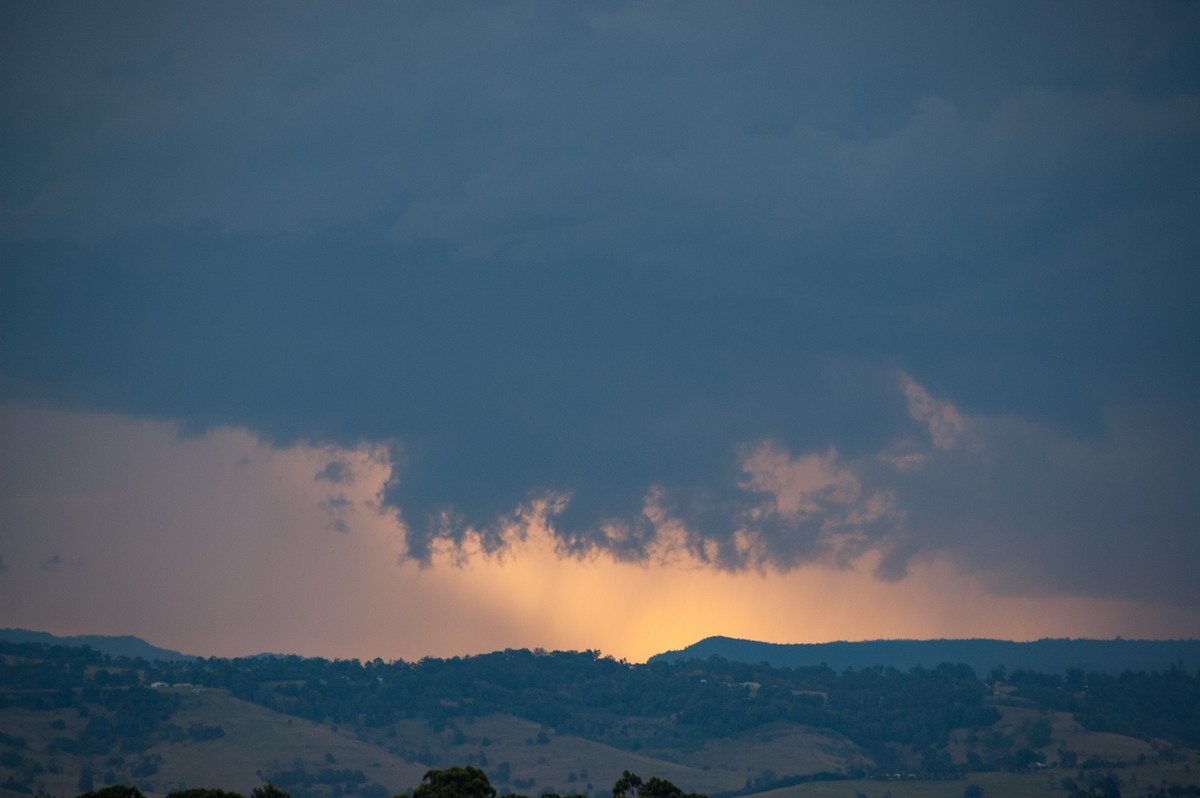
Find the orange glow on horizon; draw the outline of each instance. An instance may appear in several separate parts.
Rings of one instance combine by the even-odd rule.
[[[270,446],[244,430],[221,428],[201,437],[181,438],[172,425],[113,416],[0,407],[10,428],[23,432],[2,455],[16,477],[0,488],[6,516],[26,532],[8,541],[0,593],[4,625],[67,634],[134,634],[160,646],[206,656],[240,656],[270,652],[341,658],[412,660],[483,653],[508,648],[596,651],[633,662],[716,635],[781,643],[898,638],[1189,637],[1200,625],[1196,612],[1179,607],[1079,596],[994,595],[979,575],[961,571],[948,558],[917,562],[903,580],[885,583],[872,576],[878,554],[864,554],[844,569],[814,563],[791,571],[721,571],[699,563],[671,542],[670,519],[662,520],[663,542],[648,563],[618,562],[605,553],[582,559],[561,557],[545,524],[546,508],[517,517],[509,531],[510,545],[499,554],[441,552],[427,568],[403,557],[405,530],[394,512],[380,507],[378,496],[393,474],[382,447]],[[332,461],[343,464],[343,472],[325,474]]]
[[[871,576],[877,555],[865,555],[853,568],[840,570],[813,564],[788,573],[722,572],[689,561],[668,566],[619,562],[600,555],[589,560],[561,559],[544,530],[538,530],[500,559],[475,559],[463,566],[437,565],[438,580],[464,585],[475,605],[519,622],[505,631],[526,642],[518,645],[500,640],[457,653],[476,653],[510,647],[574,650],[594,649],[634,662],[717,635],[779,643],[888,639],[991,638],[1030,640],[1046,637],[1114,637],[1149,608],[1134,602],[1078,597],[994,596],[944,559],[915,565],[906,579],[888,583]],[[1163,622],[1162,631],[1147,629],[1143,636],[1171,636],[1170,628],[1187,622],[1185,614],[1157,607]]]

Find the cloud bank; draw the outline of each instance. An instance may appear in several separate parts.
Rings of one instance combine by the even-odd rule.
[[[146,464],[216,441],[248,458],[245,500],[267,526],[311,530],[327,546],[357,551],[363,528],[377,529],[380,563],[431,583],[453,567],[513,575],[523,546],[570,568],[641,569],[765,581],[824,573],[886,591],[955,571],[993,597],[1070,596],[1200,607],[1184,564],[1196,560],[1197,318],[1200,194],[1200,11],[1187,4],[813,6],[644,3],[593,8],[517,0],[473,8],[415,5],[140,3],[111,6],[13,2],[0,7],[0,134],[10,155],[0,163],[0,399],[9,410],[0,449],[28,452],[13,473],[34,468],[67,495],[76,471],[46,472],[74,444],[26,445],[19,413],[59,413],[84,441],[96,418],[149,426],[138,447],[97,437],[94,449],[124,451],[113,473],[143,474],[150,491],[125,490],[127,518],[174,517],[189,531],[144,549],[156,564],[245,525],[225,511],[200,508],[182,460],[170,485]],[[0,576],[74,574],[99,552],[71,545],[89,519],[22,496],[0,538]],[[258,500],[290,485],[304,518],[271,515]],[[248,562],[249,531],[221,545]]]
[[[741,477],[735,484],[706,486],[710,503],[696,511],[661,485],[649,485],[639,514],[609,519],[592,530],[561,529],[555,522],[570,503],[569,493],[539,498],[489,527],[455,526],[447,514],[430,544],[422,540],[409,553],[424,558],[433,548],[461,560],[476,556],[498,556],[527,537],[530,525],[552,533],[561,556],[588,557],[600,552],[621,560],[671,565],[681,556],[696,565],[737,572],[747,570],[787,572],[808,564],[850,569],[870,552],[878,557],[874,575],[885,580],[904,579],[911,564],[942,558],[983,578],[993,591],[1023,594],[1101,596],[1190,605],[1200,597],[1184,563],[1200,551],[1188,532],[1200,518],[1200,502],[1181,486],[1192,472],[1192,442],[1170,438],[1165,421],[1125,416],[1109,420],[1110,437],[1098,441],[1080,440],[1013,417],[968,416],[903,373],[897,373],[894,399],[906,405],[911,427],[878,451],[846,456],[835,450],[797,454],[771,439],[744,446],[736,458]],[[717,506],[725,515],[714,521]]]
[[[5,583],[13,594],[35,581],[133,570],[136,578],[108,587],[118,610],[135,613],[149,595],[187,590],[198,614],[235,610],[225,599],[257,585],[268,602],[284,581],[351,591],[364,558],[388,581],[439,580],[435,572],[476,568],[530,568],[529,549],[548,573],[563,562],[626,564],[633,568],[783,577],[815,568],[893,582],[907,578],[914,568],[950,566],[994,595],[1099,598],[1187,609],[1198,601],[1188,565],[1198,553],[1187,531],[1200,515],[1197,501],[1179,489],[1191,466],[1191,446],[1141,418],[1114,419],[1111,440],[1084,442],[1014,418],[971,417],[899,372],[892,398],[909,412],[910,428],[882,450],[850,456],[833,449],[797,453],[770,439],[746,444],[734,455],[740,476],[733,484],[707,486],[708,503],[696,517],[662,485],[648,485],[638,513],[610,518],[593,529],[573,530],[559,525],[571,494],[537,493],[487,524],[469,524],[448,509],[431,535],[414,536],[400,509],[383,501],[398,472],[389,447],[376,444],[272,447],[244,430],[220,429],[198,438],[182,437],[169,426],[114,417],[6,407],[4,528],[22,532],[4,540]],[[70,616],[77,597],[66,590],[41,610]],[[315,600],[273,608],[324,616]],[[1149,438],[1160,445],[1152,457],[1144,449]],[[199,562],[211,580],[195,578]]]
[[[743,556],[743,566],[723,565],[712,552],[695,549],[695,540],[680,522],[663,513],[653,490],[642,513],[653,530],[636,559],[624,541],[569,553],[550,525],[559,507],[550,500],[534,500],[498,523],[489,542],[474,532],[454,544],[436,540],[427,566],[407,556],[404,522],[378,499],[394,473],[385,448],[296,445],[275,447],[242,430],[222,428],[200,437],[182,436],[172,425],[99,414],[0,406],[10,445],[0,452],[0,512],[6,570],[0,574],[6,624],[66,632],[135,633],[197,654],[242,656],[266,650],[344,657],[435,657],[494,650],[508,646],[596,649],[637,660],[716,632],[734,632],[766,640],[993,635],[1018,639],[1067,634],[1179,636],[1196,623],[1194,609],[1130,597],[1093,598],[1084,591],[997,594],[980,585],[962,551],[928,551],[910,560],[906,579],[878,580],[881,536],[835,568],[824,560],[807,560],[767,535],[785,533],[778,525],[733,549]],[[864,495],[858,465],[841,462],[830,452],[794,457],[765,445],[745,451],[747,489],[760,502],[749,516],[778,514],[811,525],[815,517],[831,514],[840,523]],[[839,525],[805,548],[805,558],[846,532]],[[992,572],[1028,565],[1003,558],[987,563]],[[330,463],[339,463],[342,479],[328,480]],[[332,518],[326,505],[332,500],[341,514]]]

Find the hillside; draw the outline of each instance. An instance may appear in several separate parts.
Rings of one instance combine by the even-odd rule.
[[[166,661],[190,661],[197,657],[168,649],[158,647],[132,635],[111,636],[107,635],[91,635],[57,636],[45,632],[7,628],[0,630],[0,642],[31,643],[77,647],[87,646],[103,654],[115,657],[140,658],[152,663],[157,660]]]
[[[965,663],[982,676],[998,667],[1064,674],[1070,669],[1115,674],[1128,670],[1139,671],[1165,670],[1174,666],[1193,671],[1200,667],[1200,640],[1129,640],[1049,639],[1027,642],[981,639],[949,640],[887,640],[809,644],[777,644],[715,636],[700,641],[683,649],[658,654],[648,660],[671,662],[708,659],[714,655],[730,661],[753,664],[764,662],[776,667],[801,667],[826,665],[836,670],[880,666],[907,670],[914,667],[934,668],[942,662]]]
[[[865,759],[859,748],[837,733],[782,723],[760,730],[760,740],[692,738],[686,746],[679,745],[669,717],[596,711],[586,721],[598,727],[619,725],[614,741],[591,739],[558,726],[497,711],[474,712],[482,701],[457,689],[457,675],[437,686],[422,685],[427,702],[413,717],[389,716],[387,724],[361,714],[350,718],[336,697],[356,700],[337,685],[351,663],[285,658],[225,662],[232,670],[175,672],[124,667],[122,661],[101,660],[94,651],[43,648],[11,646],[0,669],[0,783],[45,795],[71,796],[87,784],[135,783],[150,795],[196,786],[215,785],[246,792],[268,779],[301,797],[352,793],[366,798],[379,798],[413,788],[427,769],[467,763],[485,769],[503,791],[605,794],[625,768],[655,774],[698,791],[721,793],[744,788],[747,779],[769,771],[837,769]],[[257,679],[262,676],[286,676],[288,668],[308,670],[317,703],[333,713],[318,722],[234,696],[231,688],[201,685],[199,676],[226,676],[245,693],[274,704],[309,693],[307,679]],[[543,713],[547,707],[514,703],[514,708],[529,714]],[[620,673],[628,670],[624,664],[605,662]],[[298,701],[291,709],[310,711]],[[511,684],[502,672],[494,677]]]
[[[755,776],[773,768],[814,770],[842,766],[857,748],[836,736],[794,727],[778,726],[755,740],[716,740],[676,761],[624,750],[574,735],[555,733],[536,723],[509,715],[489,715],[465,721],[441,732],[432,731],[424,720],[406,720],[373,735],[362,730],[294,718],[230,696],[226,691],[188,687],[162,690],[180,701],[170,720],[182,735],[168,731],[144,749],[130,753],[123,744],[101,755],[64,751],[55,741],[82,734],[95,713],[80,718],[77,709],[34,710],[10,708],[0,711],[0,726],[7,738],[24,740],[3,763],[17,766],[0,771],[0,780],[11,778],[41,795],[72,796],[81,788],[80,774],[90,771],[95,787],[109,782],[138,784],[147,794],[161,794],[190,787],[217,785],[246,794],[268,779],[298,794],[340,789],[368,798],[386,797],[414,787],[429,768],[463,763],[486,769],[503,788],[533,791],[604,793],[626,768],[652,773],[705,792],[718,793],[742,788],[748,774]],[[222,730],[218,739],[190,740],[186,731],[198,727]],[[21,777],[40,764],[42,770],[31,779]]]
[[[0,794],[66,796],[109,783],[134,783],[152,796],[187,787],[216,786],[245,793],[269,779],[299,798],[383,798],[413,788],[427,769],[471,764],[485,771],[502,793],[578,793],[603,798],[624,769],[665,778],[689,791],[728,796],[781,789],[780,798],[822,795],[835,786],[869,794],[937,796],[943,784],[983,779],[997,795],[1061,795],[1064,777],[1083,783],[1115,773],[1126,786],[1196,782],[1188,770],[1200,744],[1200,679],[1179,669],[1150,673],[1056,675],[1015,670],[1004,684],[985,684],[965,665],[837,672],[828,667],[780,668],[719,660],[631,665],[587,652],[504,651],[475,657],[391,663],[275,657],[154,664],[106,657],[91,649],[0,643],[0,786]]]

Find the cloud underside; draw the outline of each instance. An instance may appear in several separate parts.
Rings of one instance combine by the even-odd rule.
[[[1199,552],[1186,531],[1198,516],[1196,501],[1178,487],[1188,473],[1189,442],[1135,416],[1114,416],[1107,438],[1081,441],[1020,419],[971,416],[931,394],[908,374],[896,373],[892,400],[905,409],[909,423],[881,450],[848,456],[834,448],[799,453],[770,438],[746,442],[731,454],[738,477],[730,484],[646,485],[636,513],[607,515],[590,526],[574,526],[566,521],[572,493],[532,485],[499,516],[474,518],[450,505],[424,519],[388,500],[404,473],[394,459],[403,442],[346,447],[297,445],[283,461],[298,484],[295,513],[316,518],[327,533],[352,537],[363,527],[388,530],[389,558],[439,568],[518,558],[529,540],[541,540],[561,559],[585,562],[602,559],[654,567],[783,574],[806,567],[868,571],[882,581],[904,580],[913,564],[946,561],[979,580],[993,594],[1107,596],[1190,605],[1200,599],[1186,565]],[[232,436],[246,452],[216,488],[248,495],[266,478],[253,467],[283,455],[245,432],[210,433],[200,441]],[[158,510],[130,508],[128,512],[160,514],[160,533],[178,541],[180,532],[170,529],[173,500],[186,508],[205,487],[163,475],[144,487],[146,501]],[[37,556],[39,568],[55,571],[83,567],[87,559],[71,553],[69,537]],[[35,514],[49,512],[50,502],[17,493],[6,509],[14,524],[39,523]],[[69,496],[65,504],[105,501],[103,490],[89,497]],[[218,525],[233,523],[218,516],[188,523]],[[128,444],[95,441],[98,452]],[[19,567],[11,552],[1,552],[9,569]]]
[[[423,537],[386,496],[397,475],[396,446],[298,444],[278,449],[244,430],[225,428],[186,438],[170,425],[109,415],[0,407],[13,446],[3,454],[8,479],[0,494],[5,525],[30,533],[4,542],[0,591],[16,623],[57,628],[151,629],[166,642],[186,628],[188,639],[220,639],[221,652],[245,654],[275,639],[280,650],[417,656],[516,645],[601,647],[640,657],[717,632],[784,640],[896,636],[1182,635],[1197,618],[1189,568],[1197,552],[1169,522],[1186,508],[1159,505],[1188,447],[1133,418],[1115,419],[1107,441],[1079,442],[1017,420],[974,417],[933,396],[908,375],[898,374],[894,399],[907,409],[912,426],[884,450],[849,458],[832,449],[797,454],[771,439],[748,442],[734,455],[740,476],[732,485],[707,487],[699,523],[664,486],[648,485],[640,512],[577,531],[561,525],[571,496],[535,490],[491,523],[472,524],[449,508]],[[774,611],[763,607],[819,607],[820,615]],[[713,521],[717,504],[725,513],[723,527]],[[290,621],[306,617],[303,635]]]
[[[608,519],[591,528],[573,529],[556,523],[571,501],[570,493],[534,492],[511,513],[487,523],[470,523],[450,508],[422,526],[419,519],[407,518],[407,553],[420,560],[462,562],[477,557],[503,557],[530,534],[549,532],[561,556],[585,558],[601,555],[627,561],[724,569],[787,572],[810,563],[843,570],[869,561],[877,579],[903,580],[911,563],[946,557],[999,593],[1122,596],[1187,604],[1200,600],[1200,594],[1181,563],[1200,552],[1186,530],[1200,518],[1200,502],[1176,488],[1190,473],[1190,444],[1152,421],[1131,415],[1111,418],[1108,438],[1082,441],[1014,417],[972,417],[932,395],[906,373],[897,374],[897,400],[904,403],[913,426],[880,451],[846,457],[835,449],[799,454],[770,439],[745,444],[736,456],[741,477],[735,485],[693,487],[676,495],[662,485],[648,485],[639,514]]]

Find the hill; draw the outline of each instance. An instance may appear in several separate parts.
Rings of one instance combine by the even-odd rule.
[[[719,659],[634,665],[588,652],[501,651],[483,655],[412,663],[271,656],[155,663],[106,656],[90,648],[0,642],[0,798],[33,793],[64,798],[110,783],[133,783],[153,797],[186,787],[220,787],[244,792],[269,779],[298,798],[384,798],[413,788],[427,769],[469,764],[485,771],[502,795],[551,792],[605,798],[624,769],[668,779],[686,791],[726,798],[777,789],[794,798],[827,794],[962,795],[962,779],[985,780],[992,795],[1063,795],[1064,777],[1083,783],[1113,773],[1125,784],[1165,785],[1197,781],[1188,771],[1200,745],[1200,677],[1185,671],[1051,674],[1014,669],[1004,684],[983,683],[968,665],[836,671],[824,666],[785,668]],[[959,783],[952,794],[937,785]]]
[[[967,664],[983,677],[1000,665],[1009,671],[1017,669],[1062,674],[1073,668],[1089,672],[1117,674],[1126,671],[1160,671],[1175,667],[1193,671],[1200,667],[1200,640],[1140,640],[1046,639],[1030,642],[1017,642],[987,639],[937,640],[887,640],[809,644],[775,644],[716,636],[704,639],[681,650],[665,652],[650,658],[649,662],[676,662],[707,659],[714,655],[730,661],[754,664],[764,662],[776,667],[804,667],[824,664],[836,670],[880,666],[906,670],[915,667],[933,668],[944,662]]]
[[[154,646],[143,640],[132,635],[117,636],[95,635],[57,636],[45,632],[7,628],[0,630],[0,641],[7,642],[70,646],[74,647],[87,646],[99,652],[113,657],[140,658],[149,662],[160,661],[189,661],[197,658],[171,650]]]

